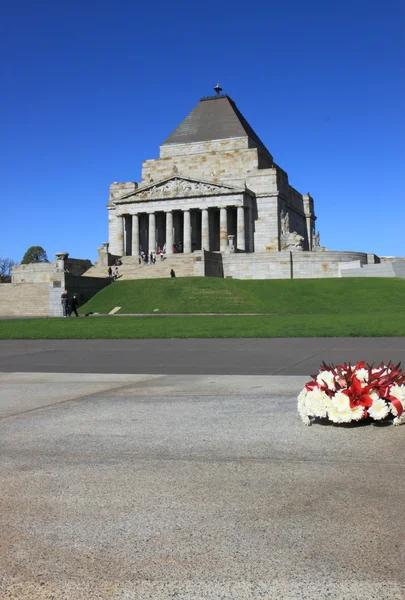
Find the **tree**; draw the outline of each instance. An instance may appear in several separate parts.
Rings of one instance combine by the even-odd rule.
[[[11,281],[11,275],[12,267],[17,263],[10,258],[4,257],[6,258],[0,257],[0,283],[7,283]]]
[[[26,264],[40,262],[49,262],[46,251],[40,246],[31,246],[26,252],[20,264]]]

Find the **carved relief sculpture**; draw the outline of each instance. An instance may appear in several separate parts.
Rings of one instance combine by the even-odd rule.
[[[157,185],[150,187],[143,191],[139,191],[132,196],[133,200],[160,199],[170,197],[192,196],[199,195],[203,195],[219,193],[225,189],[224,187],[207,184],[200,182],[195,182],[178,178],[174,178],[161,185]]]

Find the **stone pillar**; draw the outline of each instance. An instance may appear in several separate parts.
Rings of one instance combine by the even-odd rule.
[[[237,206],[237,249],[245,251],[245,212],[243,206]]]
[[[148,246],[148,254],[150,255],[151,252],[156,252],[156,224],[155,213],[150,213],[149,216],[149,225]]]
[[[183,213],[183,253],[191,253],[191,231],[190,210],[186,209]]]
[[[201,210],[201,248],[208,251],[210,249],[209,238],[209,225],[208,210],[209,209],[205,208]]]
[[[118,217],[119,221],[118,227],[117,246],[118,255],[120,256],[124,256],[125,254],[125,216],[123,215]]]
[[[227,232],[227,211],[226,207],[221,207],[220,210],[220,250],[221,252],[225,252],[227,248],[228,243]]]
[[[166,254],[172,254],[173,252],[173,216],[172,211],[168,211],[167,213],[166,211]]]
[[[138,214],[134,214],[132,217],[132,256],[139,256],[139,219]]]

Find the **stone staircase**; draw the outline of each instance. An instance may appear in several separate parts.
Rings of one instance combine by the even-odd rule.
[[[156,264],[139,264],[139,257],[131,256],[125,256],[121,259],[123,264],[119,268],[119,280],[149,279],[162,278],[169,278],[171,269],[175,271],[176,277],[182,277],[203,276],[202,252],[195,252],[188,254],[181,253],[179,254],[166,255],[163,261],[158,254],[156,260]],[[83,274],[83,276],[92,277],[104,277],[108,276],[108,267],[95,265]],[[201,274],[198,267],[201,265]]]
[[[15,284],[8,283],[4,284],[0,284],[0,316],[40,316],[44,317],[48,316],[49,304],[49,283],[43,283],[29,284],[31,283]]]

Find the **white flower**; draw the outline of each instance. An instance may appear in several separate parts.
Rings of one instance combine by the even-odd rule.
[[[394,424],[398,424],[402,423],[405,416],[405,385],[393,384],[389,390],[389,394],[397,398],[402,405],[403,411],[401,417],[398,417],[398,412],[397,408],[394,403],[390,402],[390,409],[393,415],[399,418],[400,423],[395,423],[396,420],[394,420]]]
[[[349,397],[341,391],[339,391],[331,398],[331,405],[328,409],[328,415],[330,419],[334,422],[349,422],[353,420],[358,420],[362,418],[363,414],[363,406],[358,406],[351,409],[350,404]]]
[[[335,406],[331,406],[328,410],[328,417],[332,422],[339,423],[341,422],[341,413]]]
[[[305,404],[305,400],[308,392],[306,388],[303,388],[303,389],[299,394],[297,398],[299,406],[300,405]]]
[[[393,421],[393,424],[399,426],[397,425],[401,425],[405,423],[405,413],[402,413],[401,417],[395,417]]]
[[[343,412],[349,409],[350,409],[350,404],[348,396],[341,391],[337,391],[334,395],[331,400],[331,406],[340,412]]]
[[[348,410],[340,411],[340,414],[341,422],[348,422],[360,420],[363,416],[363,407],[361,406],[356,406],[358,407],[350,408],[350,406]]]
[[[364,382],[368,382],[369,378],[369,373],[368,369],[363,368],[359,368],[355,373],[356,376],[358,380]]]
[[[327,417],[327,408],[330,404],[330,400],[326,393],[318,388],[314,388],[313,390],[309,391],[306,397],[305,402],[306,409],[309,416],[322,417]]]
[[[390,412],[390,408],[384,400],[380,398],[376,399],[373,399],[373,405],[368,409],[368,413],[373,419],[378,420],[384,419]]]
[[[335,379],[334,374],[330,371],[321,371],[317,376],[316,380],[319,386],[325,386],[325,385],[331,390],[335,390]]]
[[[393,402],[390,402],[389,405],[390,410],[393,415],[397,417],[398,416],[398,412],[397,408]],[[401,414],[401,419],[405,414],[404,410]]]
[[[395,384],[390,388],[390,395],[391,395],[399,399],[404,406],[405,406],[405,385],[401,385]]]

